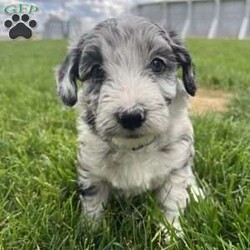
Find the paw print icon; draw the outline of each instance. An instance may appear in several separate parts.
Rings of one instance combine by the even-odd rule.
[[[36,27],[37,26],[37,22],[34,20],[30,20],[30,18],[27,14],[23,14],[21,17],[17,14],[14,14],[11,19],[12,20],[7,20],[4,22],[4,26],[9,29],[9,36],[12,40],[13,39],[20,37],[23,37],[27,39],[31,38],[32,36],[32,29]]]

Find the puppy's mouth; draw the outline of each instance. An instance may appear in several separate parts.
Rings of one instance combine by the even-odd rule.
[[[139,136],[119,137],[113,137],[111,140],[111,145],[113,149],[118,150],[131,150],[135,151],[147,146],[154,142],[155,138],[155,136],[153,135],[148,135],[146,136]]]

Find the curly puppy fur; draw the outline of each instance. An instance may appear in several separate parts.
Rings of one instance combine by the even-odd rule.
[[[194,154],[192,125],[188,116],[187,100],[189,95],[194,96],[196,89],[193,67],[190,56],[183,44],[177,39],[175,34],[166,30],[149,20],[139,17],[123,17],[115,19],[109,19],[99,24],[92,30],[81,37],[76,45],[70,49],[66,58],[57,73],[58,92],[64,104],[71,107],[76,104],[79,112],[78,127],[79,136],[78,143],[78,180],[83,213],[96,221],[100,218],[111,188],[115,189],[119,194],[134,195],[150,190],[154,190],[167,220],[180,231],[179,215],[189,201],[188,186],[197,194],[199,191],[191,168]],[[177,78],[177,69],[182,68],[182,81]],[[81,91],[77,91],[77,80],[83,83]]]

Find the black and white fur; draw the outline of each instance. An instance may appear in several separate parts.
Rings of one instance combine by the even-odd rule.
[[[187,50],[177,38],[174,33],[168,32],[156,24],[146,19],[139,17],[124,17],[116,19],[109,19],[99,24],[87,34],[83,35],[75,46],[69,50],[67,57],[59,69],[57,76],[58,92],[65,105],[72,106],[76,104],[79,112],[78,125],[79,136],[78,141],[78,180],[83,213],[98,222],[109,196],[110,189],[114,189],[119,193],[127,195],[135,195],[150,190],[154,190],[167,220],[174,225],[175,229],[181,230],[179,222],[179,214],[185,207],[189,199],[188,186],[196,194],[200,193],[191,168],[194,156],[193,137],[193,129],[188,114],[188,95],[194,96],[196,89],[194,71],[190,56]],[[136,120],[133,115],[125,121],[126,127],[119,119],[120,115],[126,113],[139,115],[143,119],[141,126],[134,128],[132,123]],[[158,73],[152,65],[153,61],[161,64],[162,70]],[[182,68],[182,81],[177,78],[177,71],[178,67]],[[77,92],[77,80],[83,83],[81,91]]]

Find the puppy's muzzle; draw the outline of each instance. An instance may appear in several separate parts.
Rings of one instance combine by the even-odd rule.
[[[132,130],[134,130],[141,127],[145,121],[146,119],[146,111],[140,108],[130,108],[132,109],[124,110],[123,110],[117,113],[117,120],[120,125],[125,129]]]

